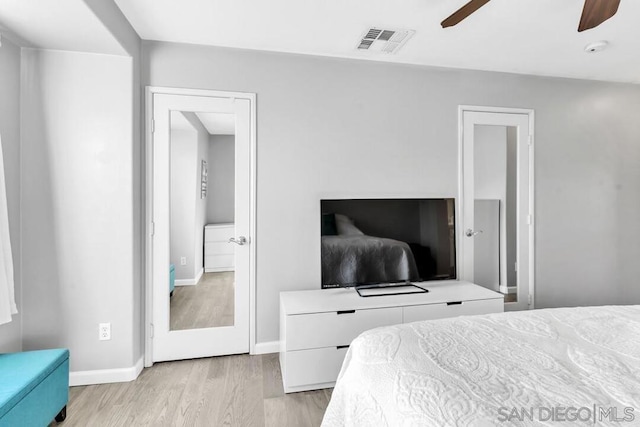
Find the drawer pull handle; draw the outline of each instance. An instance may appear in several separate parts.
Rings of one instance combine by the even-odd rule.
[[[454,302],[446,302],[447,306],[456,305],[462,305],[462,301],[458,301]]]
[[[351,346],[349,345],[340,345],[342,346],[337,346],[336,349],[338,350],[346,348],[348,348]]]
[[[342,311],[337,311],[338,316],[339,315],[344,314],[351,314],[355,313],[355,310],[346,310]]]

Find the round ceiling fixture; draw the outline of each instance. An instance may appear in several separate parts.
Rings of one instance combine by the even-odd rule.
[[[608,46],[608,42],[603,40],[591,43],[586,46],[585,47],[585,52],[590,53],[594,53],[599,52],[603,50]]]

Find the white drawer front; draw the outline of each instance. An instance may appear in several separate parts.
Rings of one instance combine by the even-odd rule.
[[[206,242],[205,245],[205,256],[214,255],[221,255],[225,254],[227,255],[235,253],[235,244],[226,242]]]
[[[286,317],[286,351],[347,345],[362,332],[374,328],[402,323],[402,307],[397,307],[387,308],[360,310],[352,312],[335,312],[293,315]]]
[[[228,226],[230,227],[219,227],[213,228],[205,227],[205,242],[220,241],[228,242],[229,238],[235,237],[235,227]]]
[[[435,304],[416,306],[411,306],[403,307],[403,322],[406,323],[425,320],[430,320],[467,315],[474,315],[495,313],[504,311],[504,303],[503,299],[492,299],[490,300],[462,301],[461,303],[454,302],[442,304]]]
[[[205,269],[234,267],[235,255],[212,255],[210,256],[205,256]]]
[[[329,348],[324,348],[308,350],[292,351],[285,354],[283,359],[286,365],[283,370],[284,372],[284,383],[286,387],[297,387],[309,385],[332,383],[336,381],[348,348],[327,347]]]

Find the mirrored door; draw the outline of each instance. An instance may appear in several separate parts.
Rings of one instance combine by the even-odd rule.
[[[513,114],[482,112],[465,112],[463,116],[464,123],[463,147],[463,181],[462,278],[505,295],[505,310],[525,309],[529,307],[532,276],[532,196],[532,179],[529,119],[528,114]]]
[[[152,249],[153,333],[153,361],[160,361],[249,352],[250,317],[251,221],[250,137],[251,133],[251,108],[249,99],[163,94],[153,94],[153,212],[154,232]]]
[[[170,116],[170,302],[170,331],[233,326],[235,310],[235,261],[236,245],[231,239],[235,237],[235,114],[203,112],[171,111]]]

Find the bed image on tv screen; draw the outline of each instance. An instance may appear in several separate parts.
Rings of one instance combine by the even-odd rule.
[[[342,200],[321,200],[321,240],[322,288],[346,286],[452,279],[456,278],[454,199],[342,199]]]

